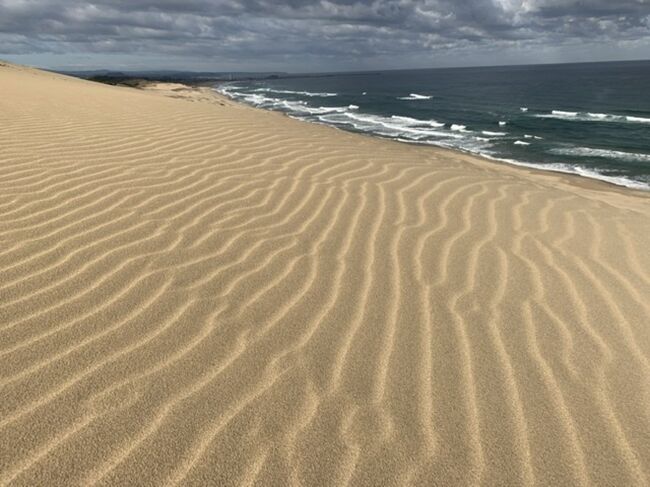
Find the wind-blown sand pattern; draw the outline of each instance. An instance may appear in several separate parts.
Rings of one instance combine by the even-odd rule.
[[[162,86],[157,92],[105,86],[9,65],[0,66],[0,485],[441,485],[649,485],[650,464],[650,197],[571,177],[493,164],[458,153],[368,138],[237,105],[204,91]]]

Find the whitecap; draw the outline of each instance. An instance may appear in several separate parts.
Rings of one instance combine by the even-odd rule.
[[[576,117],[578,114],[578,112],[572,112],[557,110],[552,110],[551,114],[555,115],[567,117]]]
[[[410,101],[417,100],[428,100],[434,97],[427,95],[423,95],[412,93],[408,96],[404,97],[398,97],[399,100],[412,100]]]
[[[437,128],[446,126],[445,124],[434,120],[424,120],[416,119],[411,117],[392,115],[391,119],[398,121],[411,126],[422,126],[420,125],[435,127]]]
[[[338,125],[349,125],[358,130],[409,142],[447,147],[481,155],[488,158],[523,166],[546,170],[573,173],[627,187],[646,190],[650,189],[650,184],[623,176],[604,174],[595,169],[572,164],[558,164],[528,163],[520,161],[499,158],[489,150],[491,146],[490,139],[469,135],[458,130],[443,129],[444,124],[433,120],[420,120],[415,118],[395,116],[389,117],[378,116],[351,111],[350,107],[328,107],[324,106],[312,107],[304,101],[290,101],[262,95],[265,92],[245,93],[246,88],[231,85],[214,88],[219,92],[257,106],[287,110],[298,118]],[[579,157],[580,153],[594,157],[626,159],[645,162],[650,160],[650,154],[634,153],[585,148],[569,148],[557,148],[555,151],[573,149],[573,154],[561,154]],[[626,123],[650,123],[650,119],[640,117],[591,113],[578,113],[572,120],[583,118],[595,121],[614,121]],[[557,118],[561,116],[551,113],[534,115]],[[525,145],[529,143],[519,140],[517,145]],[[507,134],[503,132],[490,132],[494,134]],[[484,131],[483,135],[488,135],[490,131]],[[534,140],[542,138],[533,135]]]
[[[637,117],[633,116],[627,116],[626,118],[628,122],[639,123],[650,123],[650,118]]]
[[[286,94],[299,95],[311,97],[334,97],[339,95],[337,93],[319,92],[298,91],[288,90],[275,89],[271,88],[258,88],[250,91],[257,92],[261,92],[281,94]]]
[[[601,113],[588,112],[584,113],[576,112],[569,112],[557,110],[553,110],[550,114],[535,114],[534,117],[539,118],[547,118],[572,121],[591,122],[627,123],[650,123],[650,118]]]
[[[318,117],[322,121],[328,123],[349,125],[360,131],[368,132],[391,137],[403,137],[413,141],[419,141],[428,138],[456,138],[464,136],[447,131],[434,130],[434,127],[440,126],[431,124],[438,122],[413,119],[406,117],[399,118],[394,116],[390,118],[381,116],[347,111],[348,112],[325,115]]]
[[[642,153],[636,153],[621,151],[603,149],[584,147],[568,147],[564,148],[555,148],[548,151],[554,154],[578,157],[592,157],[623,160],[631,162],[643,162],[650,161],[650,154]]]

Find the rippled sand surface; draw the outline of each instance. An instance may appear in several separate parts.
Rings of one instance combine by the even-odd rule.
[[[416,486],[523,485],[648,485],[650,470],[650,198],[644,194],[568,177],[493,164],[461,154],[363,137],[234,104],[204,91],[164,85],[148,91],[105,86],[4,64],[0,69],[0,485],[50,486],[99,485],[412,485]]]

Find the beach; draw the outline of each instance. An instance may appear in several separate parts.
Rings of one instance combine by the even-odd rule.
[[[299,120],[328,125],[348,131],[416,144],[447,148],[504,163],[578,175],[636,189],[650,190],[650,96],[646,87],[650,74],[650,62],[586,63],[554,65],[402,70],[390,70],[374,72],[318,74],[269,79],[256,79],[222,82],[216,86],[217,91],[238,102],[267,110],[279,111]]]
[[[0,62],[0,485],[309,485],[412,485],[416,486],[523,485],[648,485],[650,474],[650,199],[648,193],[573,176],[500,164],[455,151],[399,143],[304,122],[230,101],[209,89],[159,84],[147,90],[108,86]]]

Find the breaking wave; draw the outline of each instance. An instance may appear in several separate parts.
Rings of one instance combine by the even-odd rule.
[[[641,123],[650,124],[650,118],[639,117],[626,115],[620,115],[603,113],[581,112],[574,112],[558,110],[552,110],[551,113],[545,114],[535,114],[534,117],[539,118],[547,118],[571,121],[592,122],[634,123]]]
[[[433,96],[429,95],[422,95],[413,93],[408,96],[403,97],[399,97],[396,99],[403,100],[407,100],[411,101],[420,100],[428,100],[433,98]]]
[[[577,157],[593,157],[627,161],[632,162],[650,162],[650,154],[619,151],[601,149],[584,147],[568,147],[566,148],[555,148],[548,151],[554,154]]]
[[[345,103],[329,106],[324,102],[318,103],[318,97],[333,98],[340,95],[333,93],[284,90],[267,88],[248,88],[232,85],[222,85],[215,90],[234,99],[261,108],[281,111],[294,118],[393,139],[404,142],[430,145],[459,150],[503,162],[541,169],[575,174],[637,189],[650,189],[650,183],[622,175],[614,167],[622,161],[641,163],[650,162],[650,154],[627,152],[583,147],[559,146],[548,138],[524,132],[518,133],[517,124],[510,131],[487,130],[457,121],[441,121],[430,118],[402,115],[369,113],[358,105],[363,100],[345,97]],[[650,123],[650,119],[602,113],[555,110],[550,113],[532,114],[523,107],[515,107],[521,117],[527,117],[632,123]],[[601,167],[587,167],[583,164],[572,163],[570,158],[588,158],[598,158],[609,161]],[[526,161],[511,159],[507,148],[514,146],[526,151]],[[567,163],[548,162],[543,153],[568,158]],[[413,94],[400,100],[426,100],[433,96]],[[509,121],[497,119],[499,127],[509,126]]]
[[[339,95],[337,93],[319,92],[296,91],[288,90],[283,90],[268,88],[258,88],[250,91],[257,92],[268,93],[296,95],[312,97],[335,97]]]

